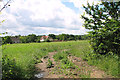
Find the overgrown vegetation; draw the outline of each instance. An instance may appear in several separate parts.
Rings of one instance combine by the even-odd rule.
[[[104,55],[93,53],[93,51],[91,47],[87,47],[90,46],[87,41],[86,43],[85,43],[81,43],[80,45],[72,45],[72,47],[69,52],[70,53],[75,56],[80,57],[84,60],[88,62],[89,65],[93,65],[98,67],[100,69],[105,71],[106,73],[111,75],[115,77],[120,77],[120,73],[119,64],[120,64],[119,57],[116,53],[116,55],[114,54],[108,54]],[[84,47],[81,45],[84,44]]]
[[[63,43],[57,42],[59,43],[35,43],[19,44],[10,44],[4,45],[2,46],[3,50],[3,59],[4,61],[4,56],[7,55],[10,60],[16,59],[15,60],[15,64],[16,66],[20,66],[18,67],[20,68],[22,73],[22,77],[26,79],[30,79],[34,77],[35,69],[35,64],[39,63],[40,62],[42,61],[40,59],[48,54],[48,52],[58,51],[64,49],[64,48],[68,48],[70,46],[66,46],[68,45]],[[21,72],[18,70],[16,70],[16,72]],[[11,67],[7,66],[9,70],[9,68]],[[5,66],[3,64],[2,68],[3,67]],[[10,61],[6,62],[9,63],[9,62]],[[4,71],[5,68],[3,68]],[[5,77],[6,79],[8,78],[6,77]],[[13,65],[14,67],[14,64],[12,64]],[[11,75],[6,75],[9,76]],[[5,73],[7,73],[6,71]]]
[[[66,69],[74,67],[74,64],[70,61],[69,61],[67,57],[68,55],[67,56],[66,52],[62,51],[64,52],[58,52],[58,53],[54,55],[54,59],[57,61],[60,61],[61,63],[61,68]]]
[[[5,79],[7,78],[6,76],[10,77],[10,78],[12,77],[10,73],[7,71],[10,70],[13,74],[15,70],[15,73],[17,73],[13,76],[17,77],[18,76],[20,78],[29,79],[34,78],[35,68],[35,64],[41,62],[40,58],[47,56],[48,52],[50,52],[57,51],[58,53],[54,55],[56,62],[59,62],[59,60],[61,64],[60,64],[62,69],[65,70],[76,67],[72,62],[68,60],[67,56],[69,55],[73,55],[79,57],[80,57],[85,60],[91,65],[94,65],[112,75],[116,77],[119,77],[119,68],[118,66],[120,62],[118,60],[118,55],[103,55],[91,54],[92,52],[92,50],[88,42],[89,41],[83,40],[85,41],[76,41],[60,42],[56,42],[46,43],[48,42],[42,43],[35,43],[17,44],[13,44],[3,45],[3,57],[4,63],[3,67],[2,65],[4,73],[7,73],[8,75],[3,74]],[[68,51],[59,52],[62,50],[65,50],[63,49],[68,49]],[[10,65],[8,64],[15,66],[14,68],[11,66],[7,66],[5,65]],[[7,55],[7,57],[9,60],[6,59],[5,55]],[[51,61],[49,61],[51,67]],[[83,75],[83,77],[88,77],[84,75]],[[68,74],[65,71],[66,75]],[[12,60],[14,59],[15,61]],[[80,76],[82,76],[81,74]]]
[[[72,55],[70,54],[72,53],[68,53],[71,51],[66,50],[68,51],[62,51],[61,53],[61,51],[54,55],[54,57],[53,57],[56,61],[58,65],[56,65],[58,66],[54,69],[58,71],[54,71],[54,73],[62,74],[66,76],[72,76],[74,79],[75,76],[79,76],[81,78],[90,78],[90,74],[87,72],[86,74],[86,70],[85,72],[82,68],[80,68],[67,58]]]
[[[88,2],[87,6],[82,5],[85,10],[86,14],[90,16],[91,17],[86,17],[85,13],[84,15],[83,13],[82,17],[84,20],[84,27],[87,29],[92,30],[89,33],[90,38],[91,36],[90,42],[91,46],[93,49],[93,51],[83,57],[84,60],[89,61],[87,62],[91,65],[94,65],[102,69],[108,73],[108,74],[112,74],[113,76],[120,77],[120,71],[118,67],[120,62],[118,57],[120,53],[120,21],[118,19],[120,16],[119,17],[118,7],[120,4],[120,2],[112,2],[106,1],[108,2],[102,2],[101,4],[93,5],[95,4],[91,5]],[[102,55],[103,54],[105,55]]]
[[[109,53],[115,54],[119,54],[120,52],[120,21],[118,19],[119,15],[118,8],[119,10],[118,6],[120,5],[120,2],[112,2],[106,1],[108,2],[102,2],[101,4],[93,5],[95,4],[91,5],[88,2],[87,6],[83,6],[87,15],[91,16],[90,17],[86,17],[86,14],[82,15],[82,17],[84,20],[84,24],[85,28],[91,30],[89,33],[89,34],[91,37],[90,44],[91,44],[94,51],[94,53],[101,54],[111,54]]]
[[[49,68],[53,67],[53,64],[51,60],[49,58],[48,61],[47,68]]]
[[[16,65],[15,59],[11,60],[5,55],[6,56],[2,57],[2,80],[6,80],[7,79],[11,80],[15,79],[13,80],[17,79],[21,79],[22,80],[24,78],[22,74],[21,69],[20,67]]]

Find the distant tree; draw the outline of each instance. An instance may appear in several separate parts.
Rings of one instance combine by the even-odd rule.
[[[59,37],[59,39],[64,41],[67,40],[67,35],[65,34],[60,34]]]
[[[70,34],[72,35],[66,34],[60,34],[58,35],[50,34],[47,36],[50,36],[50,38],[45,40],[45,42],[49,42],[52,41],[51,38],[55,40],[55,41],[60,40],[64,41],[73,40],[81,40],[81,35],[74,35]],[[19,37],[21,42],[24,43],[36,42],[40,42],[40,39],[42,36],[46,36],[45,35],[41,35],[37,36],[34,34],[30,34],[26,36],[20,36],[22,35],[15,36],[18,37]],[[88,39],[86,37],[83,39]]]
[[[56,35],[56,39],[59,40],[60,40],[60,36],[58,35]]]
[[[35,41],[37,38],[35,34],[29,34],[27,37],[28,42],[35,42]]]
[[[71,34],[70,36],[69,34],[69,40],[75,40],[75,36]]]
[[[27,43],[27,37],[25,36],[20,36],[20,39],[21,43]]]
[[[7,36],[3,37],[3,41],[2,39],[3,44],[7,44],[8,43],[12,44],[12,41],[10,36]]]
[[[80,34],[79,36],[78,34],[78,40],[81,40],[82,39]]]
[[[18,38],[20,36],[16,35],[15,38]]]
[[[52,42],[48,39],[49,38],[45,39],[45,42]]]
[[[47,35],[53,39],[56,39],[56,36],[53,34],[52,34]]]
[[[35,42],[41,43],[40,42],[40,40],[41,36],[37,36],[36,40],[35,38]]]

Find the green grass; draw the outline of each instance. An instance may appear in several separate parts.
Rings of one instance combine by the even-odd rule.
[[[28,79],[32,77],[33,77],[35,69],[34,71],[34,67],[35,63],[40,62],[39,60],[41,60],[39,59],[47,55],[49,53],[47,52],[59,51],[64,49],[68,49],[72,46],[69,46],[77,42],[73,41],[71,42],[58,42],[52,43],[54,42],[49,43],[45,42],[47,43],[34,43],[18,44],[10,44],[4,45],[2,46],[3,52],[3,56],[7,55],[9,59],[12,59],[10,60],[14,59],[16,61],[16,65],[20,67],[23,72],[21,73],[25,76],[22,76]]]
[[[53,64],[51,60],[49,58],[48,61],[47,68],[51,68]]]
[[[60,62],[60,66],[61,65],[60,67],[63,69],[67,69],[70,68],[75,67],[73,63],[72,62],[68,60],[68,55],[67,51],[63,51],[61,52],[62,51],[59,52],[52,57],[56,60],[54,61]]]
[[[61,54],[56,54],[56,55],[55,59],[57,60],[64,59],[63,62],[68,59],[66,57],[69,53],[75,56],[80,57],[85,60],[89,62],[88,63],[91,65],[94,65],[101,69],[105,70],[108,74],[110,74],[114,76],[118,76],[118,63],[119,63],[118,59],[114,56],[111,57],[111,56],[95,58],[93,58],[97,56],[91,53],[92,49],[91,49],[89,44],[87,40],[83,40],[81,41],[75,41],[59,42],[54,42],[46,43],[48,42],[42,43],[34,43],[18,44],[14,44],[4,45],[2,46],[3,52],[3,56],[7,55],[9,59],[15,59],[16,63],[16,66],[19,66],[21,68],[23,77],[28,78],[26,79],[31,79],[29,78],[33,77],[33,73],[35,72],[34,67],[35,69],[34,65],[39,62],[40,62],[40,59],[45,56],[50,52],[56,51],[60,52],[60,51],[65,49],[69,49],[69,51],[63,52],[59,53]],[[68,61],[68,63],[69,63],[73,64],[72,63]]]
[[[75,56],[77,57],[81,57],[83,60],[87,61],[89,65],[93,65],[98,67],[99,69],[103,70],[108,74],[112,75],[112,76],[117,78],[120,77],[120,71],[119,67],[120,61],[119,60],[119,56],[114,54],[115,55],[111,55],[109,54],[103,55],[95,54],[93,53],[89,43],[87,42],[83,43],[85,42],[81,43],[78,43],[78,45],[74,44],[70,50],[69,53],[70,53]]]

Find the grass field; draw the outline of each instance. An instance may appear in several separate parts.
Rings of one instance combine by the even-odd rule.
[[[79,57],[80,57],[85,61],[87,61],[89,65],[93,65],[98,67],[99,68],[103,70],[109,74],[115,77],[119,77],[119,71],[118,66],[120,62],[118,60],[118,56],[116,55],[98,55],[92,53],[92,50],[87,40],[83,40],[81,41],[73,41],[61,42],[39,43],[34,43],[18,44],[10,44],[4,45],[2,46],[3,52],[3,58],[6,54],[10,60],[14,60],[16,62],[16,66],[19,67],[19,68],[22,73],[21,72],[21,77],[28,79],[32,78],[34,76],[35,70],[35,64],[39,63],[41,62],[41,58],[45,56],[50,52],[58,51],[56,52],[58,52],[65,49],[69,50],[66,52],[69,53],[74,56]],[[59,60],[59,56],[63,55],[64,57],[62,58],[65,58],[66,55],[63,53],[58,53],[60,54],[56,54],[54,58],[56,59],[54,60]],[[69,65],[68,66],[72,65],[72,63]]]

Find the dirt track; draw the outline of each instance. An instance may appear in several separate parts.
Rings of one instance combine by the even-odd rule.
[[[80,58],[74,56],[70,56],[69,59],[71,61],[80,68],[82,68],[85,72],[86,70],[86,73],[90,71],[91,73],[90,74],[90,78],[110,78],[112,76],[108,76],[104,71],[98,69],[97,67],[88,65],[86,61],[84,61]]]
[[[57,53],[58,52],[51,52],[47,55],[49,56],[45,56],[48,58],[44,58],[40,59],[44,62],[42,63],[40,63],[36,65],[36,66],[40,72],[45,72],[44,76],[42,77],[45,78],[59,78],[60,76],[64,76],[62,75],[50,74],[51,72],[54,68],[55,66],[56,68],[56,63],[53,58],[53,55]],[[52,62],[54,66],[51,68],[47,68],[48,59],[50,59]]]
[[[61,74],[52,73],[56,68],[59,63],[54,61],[53,55],[54,55],[58,52],[50,52],[47,56],[41,59],[43,62],[44,63],[40,63],[36,64],[36,67],[38,71],[39,72],[43,74],[42,78],[62,78],[60,77],[65,78],[81,78],[77,75],[80,74],[84,74],[82,73],[80,72],[82,71],[79,71],[75,69],[69,69],[69,71],[67,71],[75,74],[73,74],[74,76],[67,75]],[[80,58],[73,56],[68,56],[68,59],[72,62],[82,70],[83,73],[83,70],[85,74],[90,75],[90,78],[111,78],[111,76],[109,76],[103,71],[98,69],[97,67],[88,65],[86,61],[84,61]],[[53,67],[49,68],[47,68],[48,59],[50,59],[52,61],[53,65]],[[88,73],[90,72],[90,74]]]

